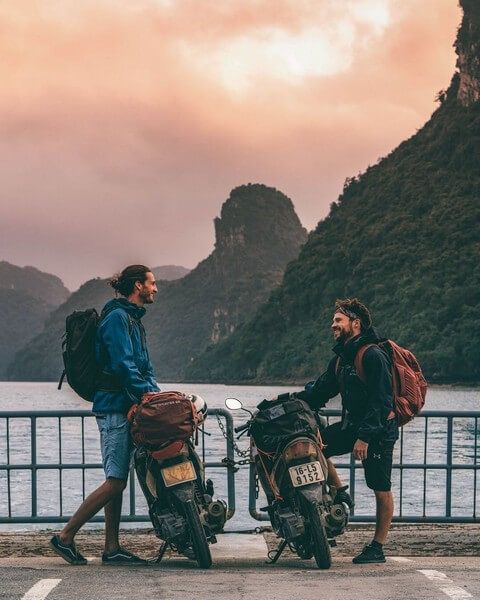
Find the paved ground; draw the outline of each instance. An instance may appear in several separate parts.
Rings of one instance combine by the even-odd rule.
[[[283,558],[275,565],[265,565],[266,544],[262,536],[229,534],[219,537],[219,543],[211,548],[215,563],[209,571],[201,571],[187,559],[172,557],[156,566],[143,568],[103,567],[97,557],[82,567],[71,567],[58,558],[44,556],[0,558],[0,599],[5,600],[72,600],[88,600],[159,599],[206,600],[221,599],[276,600],[341,599],[396,600],[415,599],[436,600],[480,598],[480,557],[390,557],[386,564],[365,566],[352,565],[351,558],[335,555],[331,570],[320,571],[314,567],[313,561],[302,561],[292,556]]]
[[[390,532],[386,548],[387,554],[401,556],[480,556],[480,524],[456,525],[451,524],[427,525],[395,524]],[[53,533],[46,531],[0,532],[0,557],[21,556],[54,556],[47,543]],[[338,547],[334,549],[334,556],[352,556],[371,540],[374,525],[350,524],[345,534],[338,538]],[[158,548],[159,544],[151,529],[137,529],[135,530],[122,530],[122,540],[126,547],[142,555],[152,556]],[[98,530],[81,531],[77,537],[77,542],[80,549],[85,555],[96,556],[101,555],[103,544],[104,531]],[[274,534],[265,533],[270,548],[277,542]]]

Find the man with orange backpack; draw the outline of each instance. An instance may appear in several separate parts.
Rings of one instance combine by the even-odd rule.
[[[371,316],[366,306],[355,298],[337,300],[331,326],[336,344],[333,349],[335,355],[331,360],[325,373],[296,395],[315,409],[321,408],[333,397],[340,393],[342,401],[342,421],[328,426],[321,433],[325,445],[324,452],[329,464],[329,483],[337,489],[337,500],[345,502],[352,507],[353,503],[330,458],[352,452],[355,458],[362,461],[367,486],[374,491],[376,500],[376,527],[373,540],[352,561],[357,564],[385,562],[383,547],[392,521],[394,505],[391,483],[392,457],[395,443],[398,438],[398,427],[412,418],[424,404],[426,384],[415,357],[408,351],[387,340],[379,338],[372,325]]]

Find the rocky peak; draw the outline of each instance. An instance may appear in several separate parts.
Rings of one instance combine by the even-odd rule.
[[[232,332],[248,311],[248,307],[259,305],[280,282],[287,264],[296,257],[302,244],[306,241],[307,233],[296,214],[292,201],[277,189],[261,184],[249,184],[240,186],[232,190],[229,197],[223,204],[220,215],[214,222],[216,238],[215,249],[209,260],[214,272],[216,289],[224,291],[217,294],[216,302],[212,306],[213,321],[209,336],[211,342],[215,343]]]
[[[460,0],[460,5],[463,10],[463,18],[460,26],[455,44],[456,51],[458,56],[457,60],[458,74],[459,79],[457,95],[458,100],[466,107],[480,100],[480,4],[479,0]]]
[[[293,204],[289,198],[274,188],[259,184],[247,184],[233,189],[229,197],[222,206],[221,215],[215,219],[216,249],[244,246],[250,243],[256,246],[264,241],[265,237],[269,238],[273,235],[282,237],[290,231],[305,239],[306,233],[295,212]]]

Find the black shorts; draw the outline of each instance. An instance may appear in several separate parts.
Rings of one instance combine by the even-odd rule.
[[[367,460],[362,461],[364,469],[366,483],[369,488],[375,491],[391,491],[391,476],[394,442],[387,442],[371,441],[368,446]],[[356,430],[349,428],[342,430],[340,422],[330,425],[321,432],[323,441],[326,446],[323,451],[326,458],[351,453],[356,440],[358,439]]]

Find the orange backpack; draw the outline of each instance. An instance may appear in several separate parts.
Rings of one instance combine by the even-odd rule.
[[[387,340],[378,344],[367,344],[361,347],[356,355],[354,363],[359,378],[366,384],[365,373],[363,367],[363,357],[368,348],[377,345],[389,354],[392,364],[392,382],[395,412],[399,426],[403,426],[414,418],[424,406],[427,388],[427,384],[419,364],[413,353],[390,340]]]

